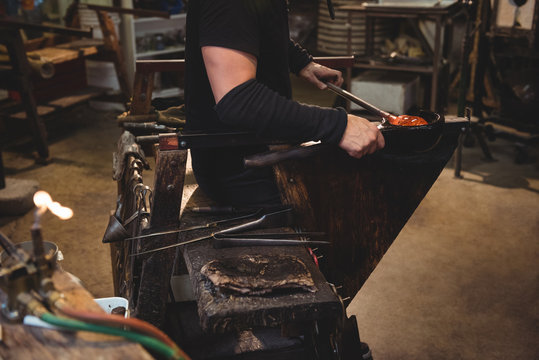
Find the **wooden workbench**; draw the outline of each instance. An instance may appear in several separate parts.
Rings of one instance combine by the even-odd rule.
[[[182,256],[178,257],[174,276],[188,276],[194,294],[194,301],[183,300],[167,305],[167,328],[169,333],[193,358],[202,359],[264,359],[268,356],[281,359],[311,358],[307,355],[315,346],[311,337],[314,327],[318,326],[320,337],[325,339],[344,315],[344,308],[340,298],[335,292],[318,268],[312,256],[304,246],[262,246],[223,248],[215,249],[208,239],[181,247]],[[270,259],[284,255],[295,257],[304,263],[313,280],[316,290],[312,292],[298,289],[280,290],[261,295],[244,295],[216,288],[201,271],[202,267],[213,260],[241,259],[245,255]],[[181,218],[181,228],[187,228],[213,221],[241,216],[237,214],[227,214],[213,215],[192,213],[189,208],[212,205],[199,190],[195,190],[187,203]],[[260,215],[255,215],[251,218],[244,219],[212,228],[181,233],[177,241],[185,241],[203,236],[222,229],[257,219]],[[253,230],[251,232],[292,232],[291,228],[283,227],[271,229]]]
[[[335,318],[341,316],[343,311],[340,301],[329,285],[304,246],[266,246],[238,247],[215,249],[208,239],[184,247],[183,256],[187,266],[196,299],[202,329],[210,333],[221,333],[232,330],[247,329],[254,327],[275,327],[288,322],[300,322],[317,320],[321,318]],[[316,292],[300,291],[283,291],[261,296],[237,296],[230,294],[216,293],[209,280],[201,272],[202,267],[209,262],[216,259],[239,259],[243,256],[260,256],[266,258],[270,258],[282,254],[296,257],[304,263],[312,277],[316,288]],[[191,226],[200,225],[200,221],[205,222],[209,219],[184,213],[182,220],[182,226]],[[200,232],[196,234],[191,233],[187,236],[180,236],[180,241],[185,241],[191,238],[200,236]],[[273,229],[267,231],[274,232],[279,230]]]
[[[121,338],[93,333],[60,331],[17,324],[7,323],[3,317],[0,321],[2,329],[2,339],[0,343],[0,359],[33,359],[37,360],[54,359],[68,359],[72,360],[81,359],[135,359],[148,360],[154,358],[139,345],[129,342]],[[80,310],[89,310],[97,312],[104,312],[94,300],[90,293],[86,290],[69,274],[61,270],[57,270],[52,278],[57,289],[64,293],[66,301],[74,308]]]

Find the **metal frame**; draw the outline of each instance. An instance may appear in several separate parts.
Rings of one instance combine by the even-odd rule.
[[[415,7],[392,5],[379,5],[375,4],[357,5],[348,5],[339,7],[339,10],[348,11],[350,28],[352,23],[352,14],[355,12],[366,15],[366,29],[365,33],[366,53],[364,54],[367,59],[373,56],[374,52],[374,29],[376,18],[405,19],[411,23],[416,24],[417,20],[422,19],[427,19],[434,20],[436,24],[434,40],[434,49],[431,50],[426,41],[421,35],[419,39],[432,59],[432,65],[426,66],[397,65],[377,64],[367,64],[357,63],[355,67],[367,69],[372,69],[413,72],[424,74],[431,74],[431,80],[430,99],[429,110],[436,112],[440,112],[442,105],[438,98],[438,89],[441,71],[445,65],[443,61],[447,56],[451,40],[452,32],[450,19],[460,10],[460,4],[456,2],[451,5],[443,7]],[[352,30],[350,29],[348,33],[349,55],[351,55]],[[421,33],[416,25],[412,27],[416,33]],[[442,47],[442,29],[445,29],[443,41]]]

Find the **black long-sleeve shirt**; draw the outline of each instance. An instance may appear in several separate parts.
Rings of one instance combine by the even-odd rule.
[[[340,110],[301,105],[291,100],[290,72],[297,73],[312,60],[309,54],[289,38],[287,4],[285,0],[189,0],[187,13],[186,74],[185,100],[186,104],[187,130],[218,131],[237,129],[254,131],[266,137],[290,140],[320,140],[338,144],[346,126],[346,112]],[[203,46],[217,46],[241,51],[254,55],[257,59],[256,79],[243,84],[232,90],[216,105],[204,64],[201,51]],[[218,148],[192,151],[194,172],[197,178],[215,179],[241,173],[243,169],[243,158],[247,155],[267,150],[266,146],[251,146],[239,148]]]

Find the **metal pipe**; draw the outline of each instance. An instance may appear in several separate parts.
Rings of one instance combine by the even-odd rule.
[[[0,27],[6,27],[11,29],[15,28],[19,29],[34,30],[47,32],[54,33],[62,35],[71,36],[92,38],[93,34],[92,30],[82,30],[74,28],[65,27],[53,25],[42,25],[24,22],[8,18],[2,18],[0,21]]]
[[[345,90],[340,88],[329,82],[326,83],[326,84],[330,90],[343,97],[363,107],[370,112],[383,118],[387,119],[392,115],[389,113],[380,109],[360,98]]]
[[[110,6],[105,6],[89,4],[79,4],[78,7],[80,9],[88,9],[98,11],[103,11],[115,13],[126,14],[130,14],[143,17],[157,17],[169,19],[170,17],[170,13],[166,11],[151,10],[145,9],[133,9],[125,8]]]
[[[19,252],[15,245],[6,235],[1,232],[0,233],[0,245],[5,251],[9,256],[13,257],[22,262],[26,262],[27,258],[26,260]]]

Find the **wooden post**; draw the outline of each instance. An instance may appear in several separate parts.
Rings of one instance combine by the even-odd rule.
[[[179,227],[179,219],[187,157],[187,150],[157,151],[156,171],[154,176],[153,201],[150,216],[150,229],[175,228]],[[144,258],[142,265],[137,303],[135,311],[136,316],[161,328],[164,323],[166,306],[169,293],[170,281],[175,260],[176,248],[153,253]],[[144,251],[177,243],[177,234],[169,234],[153,238],[151,241],[145,240],[139,242],[141,251]]]
[[[10,56],[10,60],[14,75],[17,80],[17,85],[25,111],[29,120],[34,139],[35,145],[37,149],[38,156],[37,161],[40,163],[45,163],[49,161],[50,156],[47,141],[47,134],[44,123],[37,113],[37,105],[33,93],[32,83],[30,78],[32,69],[29,64],[20,32],[18,28],[0,28],[0,42],[5,44]]]
[[[114,24],[106,11],[96,11],[97,15],[103,35],[105,49],[110,53],[114,64],[120,87],[126,101],[128,101],[131,95],[131,85],[128,83],[124,60],[119,43],[118,36],[116,32]]]
[[[133,115],[147,114],[150,112],[152,95],[154,86],[154,72],[141,72],[137,70],[135,73],[134,86],[133,94],[131,103],[130,108],[130,114]]]

